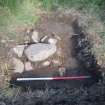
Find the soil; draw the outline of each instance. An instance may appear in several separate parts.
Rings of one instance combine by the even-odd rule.
[[[50,68],[50,72],[48,68],[41,68],[37,70],[35,70],[31,72],[25,72],[21,74],[14,74],[10,82],[11,83],[15,85],[23,87],[27,90],[23,90],[13,96],[14,97],[9,98],[1,94],[0,95],[0,104],[7,105],[72,105],[105,105],[105,79],[102,80],[101,75],[102,74],[98,71],[102,68],[98,66],[97,61],[95,57],[91,52],[91,50],[92,46],[87,34],[81,26],[79,26],[78,21],[79,23],[78,19],[73,18],[72,15],[67,16],[63,14],[54,13],[52,14],[42,15],[42,17],[40,21],[34,29],[39,31],[41,38],[44,35],[52,36],[53,34],[61,37],[62,39],[61,43],[60,43],[62,47],[62,52],[64,56],[63,59],[63,64],[66,68],[66,72],[65,72],[64,76],[72,76],[85,75],[89,75],[93,78],[81,80],[75,81],[76,80],[70,81],[50,81],[22,82],[16,82],[16,77],[38,77],[43,75],[44,76],[59,76],[59,72],[57,72],[57,68]],[[29,87],[30,88],[32,89],[30,91]]]
[[[17,84],[16,78],[21,77],[51,77],[60,76],[59,70],[58,72],[59,67],[52,67],[54,66],[48,67],[44,67],[40,66],[40,62],[37,66],[36,65],[34,71],[25,72],[21,74],[13,74],[11,83],[14,84],[27,87],[28,86],[36,88],[38,87],[38,88],[42,87],[43,88],[46,83],[49,87],[55,88],[62,87],[78,87],[87,85],[88,86],[98,81],[99,78],[101,78],[101,74],[99,71],[100,67],[98,66],[97,61],[95,57],[91,52],[91,48],[92,48],[90,41],[87,34],[83,29],[80,25],[79,27],[78,19],[72,17],[72,15],[67,16],[63,14],[63,15],[55,13],[51,13],[53,14],[44,14],[40,17],[42,17],[40,21],[35,27],[35,28],[31,30],[36,30],[39,32],[39,36],[40,38],[46,35],[50,37],[56,37],[56,36],[61,38],[62,39],[58,41],[58,49],[60,46],[62,52],[61,56],[59,55],[55,55],[49,59],[55,59],[59,57],[59,58],[62,63],[61,67],[62,66],[66,68],[66,71],[63,76],[74,76],[85,75],[89,75],[92,77],[89,79],[80,80],[74,81],[76,80],[68,81],[52,81],[54,82],[45,81],[45,83],[42,81],[38,82],[40,81],[33,83],[35,82],[18,82]],[[59,85],[56,85],[57,84]]]
[[[73,47],[71,39],[72,35],[74,34],[73,29],[71,23],[72,25],[72,19],[67,19],[66,15],[65,17],[58,16],[60,15],[58,14],[57,16],[56,12],[54,15],[54,12],[52,16],[52,14],[45,16],[47,15],[42,16],[42,20],[39,23],[36,27],[35,26],[36,31],[37,29],[40,35],[40,36],[44,37],[42,36],[46,35],[50,37],[52,37],[53,33],[56,36],[61,38],[61,39],[58,43],[58,45],[61,49],[62,54],[63,52],[62,56],[63,54],[63,58],[60,59],[63,59],[63,62],[62,62],[64,66],[71,68],[74,68],[79,66],[77,61],[76,61],[75,57],[73,57],[71,53],[72,53],[72,48],[73,50],[72,46]],[[69,56],[69,60],[68,58]]]

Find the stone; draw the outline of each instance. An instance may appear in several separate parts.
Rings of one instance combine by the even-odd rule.
[[[65,67],[61,67],[60,66],[59,71],[60,76],[63,76],[66,70],[66,68]]]
[[[13,52],[19,57],[22,57],[24,49],[27,45],[17,45],[17,46],[13,48]]]
[[[50,64],[50,62],[49,61],[45,61],[45,63],[44,61],[42,65],[45,66],[49,66]]]
[[[17,73],[22,73],[24,70],[24,66],[23,62],[19,59],[15,58],[12,58],[12,60],[14,68],[14,72]]]
[[[48,41],[48,43],[56,45],[55,44],[57,43],[57,39],[51,38],[49,38]]]
[[[56,65],[60,66],[61,64],[62,63],[58,60],[54,60],[56,59],[52,60],[53,64]]]
[[[46,60],[47,58],[53,55],[56,51],[56,46],[51,44],[39,43],[35,44],[30,45],[25,51],[25,54],[30,61],[34,62]]]
[[[38,32],[37,31],[33,31],[32,36],[33,37],[31,37],[34,42],[37,43],[39,42]]]
[[[25,69],[25,71],[29,71],[33,70],[33,68],[31,64],[31,62],[26,62],[24,63]]]

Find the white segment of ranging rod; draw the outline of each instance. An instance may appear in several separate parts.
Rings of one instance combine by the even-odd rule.
[[[41,78],[17,78],[17,81],[27,81],[40,80],[53,80],[53,78],[51,77],[45,77]]]
[[[90,76],[73,76],[71,77],[47,77],[33,78],[18,78],[15,80],[20,81],[31,81],[44,80],[72,80],[81,79],[79,80],[83,79],[87,79],[92,77]]]

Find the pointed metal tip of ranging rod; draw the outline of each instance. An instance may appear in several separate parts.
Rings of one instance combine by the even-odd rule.
[[[32,78],[18,78],[15,80],[20,81],[42,81],[45,80],[43,81],[48,80],[77,80],[88,79],[92,77],[90,76],[73,76],[69,77],[46,77]]]

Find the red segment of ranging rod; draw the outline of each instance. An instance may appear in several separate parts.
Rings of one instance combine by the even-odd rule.
[[[53,80],[78,80],[90,78],[92,77],[88,76],[73,76],[71,77],[54,77]]]
[[[47,77],[33,78],[18,78],[15,80],[20,81],[35,81],[40,80],[38,81],[43,80],[79,80],[91,78],[91,76],[72,76],[70,77]]]

